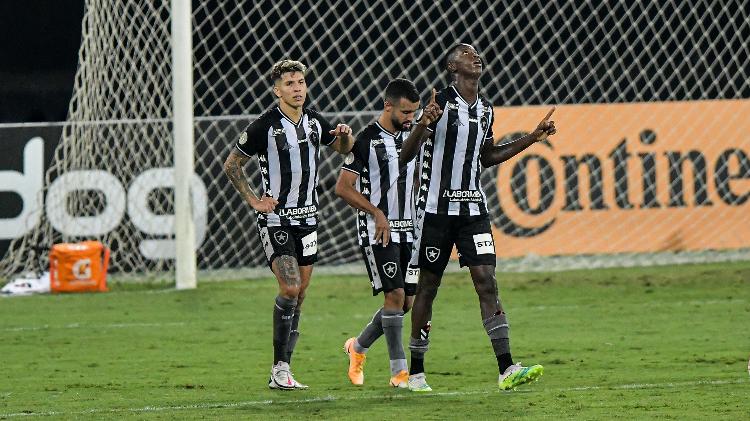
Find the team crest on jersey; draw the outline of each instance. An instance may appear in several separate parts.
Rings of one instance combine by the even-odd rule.
[[[313,118],[309,120],[309,126],[310,130],[309,137],[310,142],[311,142],[316,145],[319,143],[319,136],[317,127],[317,120]]]
[[[387,276],[390,278],[394,277],[397,271],[397,267],[396,263],[392,262],[388,262],[382,265],[382,267],[385,274]]]
[[[433,247],[429,246],[431,247],[426,247],[425,252],[426,259],[431,263],[434,263],[439,258],[440,254],[440,249],[436,247]]]
[[[458,110],[459,108],[459,104],[457,103],[446,102],[445,109],[454,110]]]
[[[384,139],[380,138],[376,138],[378,139],[371,139],[371,145],[374,146],[379,145],[384,143]]]
[[[242,133],[240,136],[238,143],[241,145],[245,144],[247,141],[247,132],[242,132]]]
[[[274,238],[279,245],[284,245],[288,240],[288,233],[287,233],[283,231],[278,231],[274,233]]]

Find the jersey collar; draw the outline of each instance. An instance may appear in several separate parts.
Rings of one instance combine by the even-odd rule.
[[[295,123],[292,119],[283,112],[279,106],[275,107],[281,115],[293,125],[298,128],[302,123],[304,119],[305,112],[303,108],[303,112],[300,116],[299,122]]]
[[[450,85],[450,86],[454,91],[456,94],[458,99],[459,99],[470,108],[472,108],[476,106],[479,100],[479,94],[477,94],[477,97],[473,104],[469,104],[462,96],[454,85]]]

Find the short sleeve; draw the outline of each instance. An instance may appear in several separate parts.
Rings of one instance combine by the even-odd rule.
[[[267,138],[270,127],[264,118],[260,117],[253,122],[240,134],[235,147],[238,149],[244,154],[248,156],[252,156],[263,150],[266,150],[268,144]]]
[[[488,125],[485,134],[485,140],[489,139],[494,141],[493,124],[494,126],[494,111],[490,108],[489,118],[487,122]],[[487,117],[482,117],[485,118]]]
[[[360,135],[355,142],[351,152],[346,156],[343,164],[342,169],[355,173],[359,175],[368,162],[369,156],[369,139],[364,136]]]
[[[323,118],[321,114],[316,111],[309,110],[310,115],[317,120],[319,124],[321,129],[320,137],[322,145],[330,146],[337,138],[329,133],[335,129],[335,128],[327,119]]]

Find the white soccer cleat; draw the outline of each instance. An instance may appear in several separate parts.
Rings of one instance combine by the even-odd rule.
[[[417,373],[419,374],[410,375],[408,379],[408,386],[409,390],[416,392],[428,392],[432,391],[431,387],[426,383],[426,378],[425,373]]]
[[[309,388],[309,386],[301,383],[297,381],[292,377],[292,381],[295,389],[304,390]],[[291,376],[293,376],[293,375],[294,374],[290,373]]]
[[[292,376],[288,363],[284,362],[279,362],[272,367],[271,374],[268,385],[270,389],[287,390],[294,390],[296,382]]]

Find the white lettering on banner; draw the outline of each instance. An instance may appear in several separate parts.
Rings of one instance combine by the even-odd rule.
[[[17,217],[0,219],[0,239],[13,239],[25,234],[37,224],[41,216],[41,198],[39,194],[43,188],[44,162],[44,140],[40,137],[34,137],[26,143],[23,153],[23,172],[13,171],[0,171],[0,192],[14,192],[20,196],[23,204],[22,212]]]
[[[484,233],[480,234],[473,235],[473,237],[477,254],[492,254],[495,252],[493,239],[491,233]]]
[[[443,197],[448,199],[452,202],[482,202],[482,198],[481,191],[477,190],[452,190],[448,189],[443,192]]]
[[[302,256],[309,256],[317,253],[317,232],[313,232],[302,238],[301,241],[303,249]]]
[[[63,235],[87,237],[107,234],[114,229],[122,222],[126,205],[128,214],[135,227],[145,234],[168,237],[142,240],[139,244],[139,252],[148,259],[171,259],[176,257],[176,242],[174,238],[175,215],[162,215],[154,213],[148,204],[148,196],[154,189],[174,187],[174,168],[154,168],[145,171],[134,179],[126,194],[120,181],[108,172],[103,170],[71,171],[60,176],[50,185],[45,206],[48,217],[53,227]],[[193,174],[190,185],[191,192],[192,213],[196,234],[196,250],[205,238],[207,228],[208,196],[205,185],[198,175]],[[67,196],[75,191],[97,190],[103,194],[106,205],[104,211],[94,216],[75,216],[70,214],[66,205]]]
[[[160,188],[173,188],[175,183],[173,168],[154,168],[145,171],[134,180],[128,190],[128,213],[133,223],[138,229],[147,234],[168,236],[164,239],[147,239],[140,242],[139,249],[143,256],[152,259],[168,259],[176,257],[176,242],[173,238],[175,229],[175,216],[155,214],[148,204],[148,197],[151,192]],[[192,215],[195,226],[196,250],[205,238],[207,227],[207,210],[208,196],[205,185],[197,174],[192,175],[190,185],[190,195],[192,203]]]
[[[100,236],[106,234],[118,226],[124,215],[126,198],[124,188],[117,178],[108,172],[101,170],[87,170],[85,171],[73,171],[62,174],[52,182],[47,193],[45,209],[50,222],[55,229],[64,235],[71,236]],[[96,215],[90,216],[74,216],[69,213],[67,203],[67,196],[77,191],[87,191],[94,190],[101,192],[104,196],[105,207],[103,211]]]

